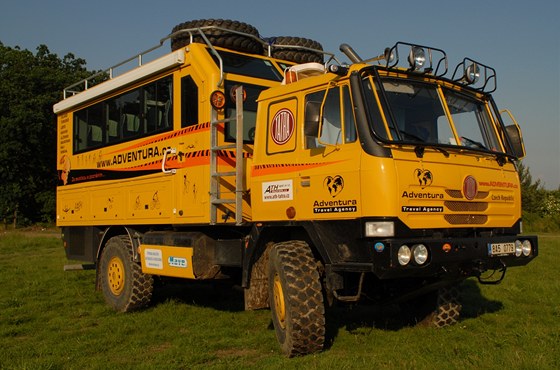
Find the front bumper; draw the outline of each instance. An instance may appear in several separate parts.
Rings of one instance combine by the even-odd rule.
[[[527,264],[538,255],[538,241],[536,236],[494,236],[490,237],[456,238],[393,238],[380,240],[366,239],[362,241],[364,247],[368,252],[369,261],[361,261],[336,263],[331,266],[332,271],[363,272],[372,272],[380,279],[406,278],[411,277],[438,277],[446,279],[459,278],[465,278],[473,276],[479,276],[486,271],[502,269],[513,266],[522,266]],[[428,248],[428,259],[423,265],[416,264],[413,257],[405,266],[400,264],[397,256],[399,248],[404,244],[412,248],[420,243]],[[528,256],[523,255],[517,256],[513,253],[491,254],[491,245],[513,243],[517,240],[531,242],[531,250]]]

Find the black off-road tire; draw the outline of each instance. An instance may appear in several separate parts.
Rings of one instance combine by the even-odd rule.
[[[99,276],[101,289],[107,304],[117,311],[124,312],[130,312],[141,308],[150,303],[153,291],[153,275],[145,274],[141,271],[141,266],[133,261],[132,246],[129,237],[121,235],[113,237],[108,241],[101,255],[99,263]]]
[[[325,310],[321,283],[316,261],[309,246],[304,241],[289,241],[275,244],[270,252],[269,259],[268,283],[273,325],[283,353],[289,357],[314,353],[322,350],[325,340]]]
[[[212,45],[246,53],[257,54],[262,54],[263,50],[262,43],[252,37],[215,29],[210,29],[203,31]],[[202,19],[189,21],[177,25],[172,29],[172,33],[185,29],[190,29],[210,26],[214,26],[251,35],[259,38],[259,31],[254,27],[248,24],[239,21],[219,19]],[[174,51],[183,47],[190,43],[190,35],[187,33],[171,38],[171,49]],[[198,32],[193,32],[193,41],[197,43],[205,43],[203,39]]]
[[[418,304],[417,309],[419,309],[420,314],[416,317],[417,325],[422,326],[441,328],[453,325],[459,321],[462,307],[460,300],[460,295],[459,288],[456,284],[452,286],[441,288],[436,292],[427,296],[426,297],[422,304]]]
[[[320,52],[316,52],[304,49],[292,48],[283,48],[282,45],[301,47],[322,51],[323,49],[322,45],[318,42],[307,38],[284,36],[279,36],[277,37],[269,38],[268,42],[273,46],[272,51],[272,57],[301,64],[311,62],[324,63],[324,55]]]

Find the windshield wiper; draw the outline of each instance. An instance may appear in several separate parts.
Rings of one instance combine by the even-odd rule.
[[[402,130],[398,129],[399,133],[403,135],[405,139],[410,139],[421,142],[425,142],[425,140],[419,137],[404,130]]]
[[[481,149],[487,149],[485,145],[479,142],[463,136],[461,136],[461,139],[465,141],[466,143]]]
[[[442,148],[437,146],[427,145],[417,145],[414,150],[417,157],[418,158],[423,158],[426,147],[433,149],[442,153],[447,158],[449,158],[449,154],[446,150]]]

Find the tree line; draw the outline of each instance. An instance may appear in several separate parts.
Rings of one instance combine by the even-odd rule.
[[[96,72],[87,70],[85,60],[77,57],[70,53],[61,58],[52,52],[44,45],[38,46],[35,53],[15,47],[7,47],[0,42],[0,218],[5,225],[24,226],[37,223],[51,223],[55,222],[56,204],[55,198],[57,181],[56,160],[56,117],[52,111],[52,105],[61,100],[63,88]],[[551,191],[545,189],[539,180],[533,180],[528,167],[519,162],[524,220],[527,229],[534,231],[560,231],[560,189]]]
[[[5,225],[9,223],[18,226],[41,222],[52,223],[55,217],[55,192],[57,180],[56,161],[56,117],[53,113],[51,106],[62,98],[62,88],[91,74],[86,68],[86,61],[70,53],[61,58],[50,52],[47,46],[40,44],[35,53],[15,47],[9,47],[0,42],[0,218]]]

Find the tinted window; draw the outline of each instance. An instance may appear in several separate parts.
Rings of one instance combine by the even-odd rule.
[[[222,51],[218,51],[223,61],[225,73],[230,73],[277,81],[282,81],[283,77],[281,73],[277,69],[272,62],[265,59],[256,58]],[[212,57],[219,67],[219,61],[213,54]]]
[[[74,153],[77,153],[154,134],[172,129],[173,125],[172,118],[173,114],[172,99],[173,88],[172,75],[143,86],[80,110],[74,113]]]

